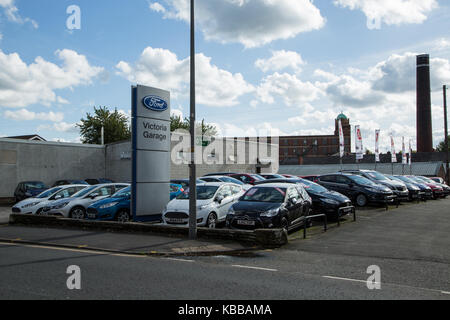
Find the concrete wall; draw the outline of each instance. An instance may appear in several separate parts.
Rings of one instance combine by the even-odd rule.
[[[5,198],[12,197],[17,184],[22,181],[28,181],[33,180],[42,181],[49,186],[57,180],[64,179],[74,179],[101,178],[105,177],[105,152],[103,146],[45,142],[26,141],[13,139],[0,139],[0,198]]]

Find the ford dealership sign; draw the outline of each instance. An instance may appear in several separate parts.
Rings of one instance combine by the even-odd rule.
[[[143,103],[145,107],[151,110],[160,112],[164,111],[168,109],[168,104],[165,100],[158,96],[154,95],[150,95],[143,98]]]

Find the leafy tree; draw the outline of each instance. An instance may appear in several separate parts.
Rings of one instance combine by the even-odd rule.
[[[178,129],[183,129],[189,131],[190,129],[190,121],[187,117],[182,120],[181,116],[171,116],[170,118],[171,128],[171,132],[172,132]],[[200,122],[202,123],[197,123],[197,128],[201,127],[201,129],[202,135],[215,136],[217,135],[217,128],[213,125],[207,124],[204,119]]]
[[[104,143],[106,144],[131,139],[131,132],[128,119],[125,114],[119,113],[116,108],[113,113],[105,107],[100,107],[98,108],[94,107],[94,114],[86,113],[86,119],[81,119],[80,123],[77,125],[80,129],[82,143],[89,144],[101,144],[101,128],[104,127]]]
[[[445,140],[444,140],[442,141],[438,144],[438,145],[436,149],[437,152],[443,152],[447,151],[445,149]],[[450,136],[448,136],[449,146],[448,150],[449,149],[450,151]]]

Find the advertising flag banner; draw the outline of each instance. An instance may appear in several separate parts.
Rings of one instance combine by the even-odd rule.
[[[405,140],[403,136],[402,139],[402,164],[406,164],[408,163],[407,158],[406,150],[405,145]]]
[[[391,161],[392,163],[396,163],[397,161],[397,159],[395,150],[394,139],[392,135],[392,133],[390,137],[391,139]]]
[[[356,160],[362,160],[363,158],[363,150],[362,137],[360,127],[358,124],[355,128],[356,140],[355,138],[356,144],[355,142],[356,150]]]
[[[376,162],[380,162],[379,144],[380,132],[380,130],[375,130],[375,160]]]
[[[341,120],[340,119],[338,123],[339,127],[339,135],[340,153],[340,157],[343,158],[345,149],[344,148],[344,136],[342,126]]]

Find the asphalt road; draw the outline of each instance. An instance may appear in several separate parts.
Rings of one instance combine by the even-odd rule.
[[[222,299],[244,300],[253,299],[418,299],[450,299],[450,237],[448,233],[450,229],[450,200],[440,200],[417,205],[408,205],[386,212],[377,211],[360,213],[357,222],[346,223],[340,228],[332,228],[328,233],[319,233],[306,240],[295,240],[281,249],[262,251],[250,256],[237,257],[229,256],[178,258],[163,258],[105,254],[101,252],[91,252],[24,245],[0,245],[0,299]],[[69,265],[78,265],[81,270],[81,290],[69,290],[66,285],[67,277],[66,270]],[[378,265],[381,271],[381,290],[368,290],[366,281],[369,276],[366,269],[372,265]]]

